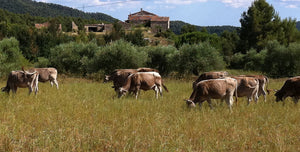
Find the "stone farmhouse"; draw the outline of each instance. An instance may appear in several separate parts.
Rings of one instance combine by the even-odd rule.
[[[158,32],[165,31],[170,28],[170,22],[169,17],[162,17],[152,13],[145,11],[142,8],[140,11],[132,14],[128,15],[128,20],[125,21],[125,22],[136,25],[143,24],[147,26],[151,27],[152,31],[154,32]]]

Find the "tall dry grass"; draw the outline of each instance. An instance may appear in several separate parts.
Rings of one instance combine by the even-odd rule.
[[[79,79],[68,79],[60,80],[60,89],[51,88],[49,84],[39,84],[40,90],[37,96],[32,95],[28,96],[28,89],[19,89],[15,97],[0,93],[0,151],[300,151],[300,107],[296,105],[288,98],[285,105],[275,102],[274,93],[268,96],[266,104],[261,96],[259,104],[251,103],[248,107],[246,99],[239,97],[239,104],[234,106],[231,114],[226,105],[215,99],[213,103],[214,109],[210,109],[206,102],[201,108],[188,109],[183,100],[188,98],[192,91],[192,81],[178,80],[164,80],[170,92],[164,92],[164,97],[156,100],[153,91],[141,92],[138,100],[130,96],[120,99],[112,98],[115,94],[110,83],[106,84]],[[278,89],[283,85],[284,79],[270,81],[269,88]],[[0,85],[5,86],[4,81]]]

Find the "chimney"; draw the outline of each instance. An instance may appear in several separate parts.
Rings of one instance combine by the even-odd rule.
[[[143,11],[142,7],[141,9],[141,13]]]

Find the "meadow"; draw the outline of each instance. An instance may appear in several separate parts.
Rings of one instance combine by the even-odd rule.
[[[138,101],[130,95],[120,99],[114,98],[115,92],[111,87],[112,83],[93,82],[89,80],[72,78],[58,78],[60,86],[59,90],[47,83],[40,83],[38,95],[32,94],[28,97],[28,89],[19,89],[15,96],[0,93],[0,151],[173,151],[282,151],[300,151],[300,106],[295,106],[290,98],[285,99],[285,104],[275,102],[274,92],[267,96],[267,102],[263,102],[262,96],[257,104],[253,103],[247,106],[246,98],[239,98],[239,104],[234,104],[232,114],[226,104],[217,100],[213,101],[214,109],[210,109],[207,103],[203,104],[202,108],[197,107],[192,109],[188,109],[183,99],[188,99],[192,91],[192,80],[165,79],[165,83],[170,92],[163,91],[164,97],[156,100],[154,96],[154,91],[141,92]],[[280,89],[286,79],[270,79],[269,89]],[[0,86],[5,86],[5,81],[1,81]]]

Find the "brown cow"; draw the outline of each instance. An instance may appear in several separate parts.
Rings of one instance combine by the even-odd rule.
[[[300,99],[300,76],[296,76],[298,77],[293,77],[286,80],[284,84],[280,90],[276,91],[275,95],[276,97],[276,101],[282,101],[287,97],[292,97],[294,101],[295,104],[297,104],[299,99]]]
[[[18,86],[20,88],[24,88],[28,87],[30,95],[34,88],[35,92],[36,95],[38,91],[38,76],[39,76],[38,72],[33,72],[31,73],[27,71],[11,71],[8,77],[7,83],[5,87],[4,87],[0,89],[4,92],[7,92],[9,95],[10,90],[12,90],[13,94],[16,94]]]
[[[264,100],[266,103],[266,98],[267,92],[266,94],[265,87],[266,87],[268,93],[269,95],[270,90],[267,89],[268,87],[267,88],[269,81],[269,80],[267,76],[261,75],[239,75],[242,76],[251,77],[255,78],[259,81],[259,85],[258,96],[259,98],[261,94],[262,95],[264,96]]]
[[[232,109],[233,101],[233,95],[235,94],[236,99],[237,97],[237,80],[232,78],[226,77],[225,78],[217,79],[206,80],[198,82],[191,95],[189,99],[185,100],[188,106],[191,107],[195,107],[195,103],[199,103],[200,108],[204,101],[208,101],[210,108],[212,108],[211,101],[211,99],[220,99],[223,100],[224,98],[230,110]]]
[[[197,83],[204,80],[214,79],[221,78],[227,76],[228,76],[228,72],[226,71],[220,71],[216,72],[206,72],[200,75],[193,83],[193,88],[195,88]]]
[[[44,82],[42,83],[49,81],[50,81],[51,86],[53,87],[53,83],[55,84],[57,89],[59,88],[57,80],[57,70],[54,68],[33,68],[28,70],[30,71],[28,72],[32,72],[37,71],[39,74],[39,82]]]
[[[103,83],[110,82],[108,81],[113,81],[113,85],[112,88],[114,88],[117,93],[118,89],[124,85],[129,75],[136,73],[137,73],[137,70],[135,69],[117,69],[115,70],[109,75],[105,75],[105,78]]]
[[[233,78],[237,80],[238,85],[237,89],[237,93],[238,97],[242,97],[246,96],[248,99],[248,106],[250,103],[251,99],[253,99],[257,104],[258,97],[259,83],[260,82],[256,79],[252,77],[237,76],[233,76],[230,78]]]
[[[162,85],[167,92],[168,92],[168,90],[166,86],[163,83],[161,76],[156,72],[137,72],[139,73],[132,74],[128,77],[126,82],[123,86],[119,88],[118,92],[118,96],[119,98],[124,95],[129,91],[134,93],[137,99],[139,93],[141,89],[145,91],[152,89],[155,91],[156,98],[158,99],[158,94],[159,92],[162,97],[162,87],[161,87]]]

